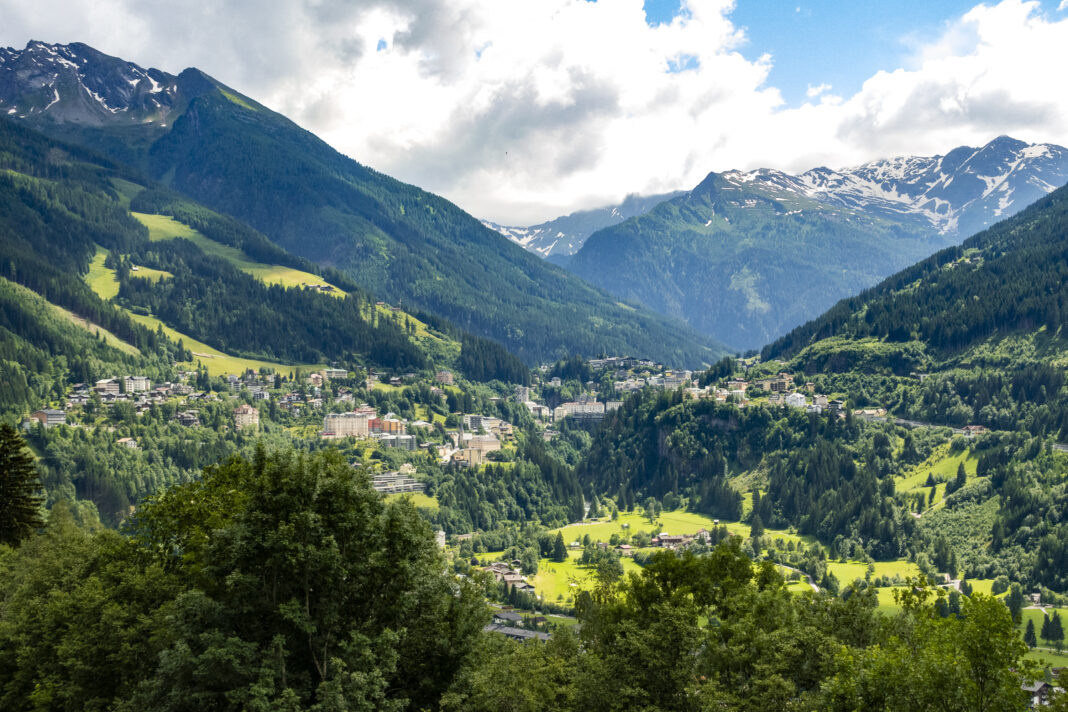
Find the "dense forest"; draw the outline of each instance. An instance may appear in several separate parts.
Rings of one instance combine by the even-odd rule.
[[[74,149],[56,144],[3,118],[0,125],[0,277],[22,285],[50,301],[106,329],[128,343],[144,351],[155,351],[160,345],[157,335],[106,304],[84,281],[71,277],[84,274],[97,246],[124,251],[147,237],[144,228],[122,208],[113,189],[106,182],[107,175],[118,175],[117,170]]]
[[[195,245],[182,239],[141,244],[130,251],[130,257],[139,264],[171,273],[172,277],[155,281],[141,278],[123,265],[116,271],[120,282],[119,303],[157,317],[169,325],[226,353],[283,362],[316,363],[331,360],[355,361],[359,356],[387,368],[422,368],[426,359],[401,326],[389,319],[371,319],[368,303],[353,295],[339,299],[308,290],[268,285],[234,267],[224,259],[206,255]]]
[[[3,342],[4,412],[24,412],[61,395],[62,385],[134,370],[156,377],[169,376],[172,362],[192,359],[189,350],[131,319],[131,313],[155,317],[176,330],[232,355],[292,363],[342,362],[409,371],[429,367],[431,357],[441,366],[456,367],[474,380],[529,383],[529,373],[521,361],[498,344],[463,331],[439,316],[432,319],[438,335],[417,339],[410,320],[383,316],[374,307],[373,298],[344,274],[287,253],[245,224],[197,205],[162,187],[140,188],[151,183],[84,150],[64,145],[6,119],[0,121],[0,227],[0,280],[22,286],[117,337],[93,343],[61,323],[64,317],[48,316],[49,307],[27,303],[30,294],[5,287],[0,327],[13,336]],[[266,285],[222,257],[203,253],[196,244],[180,239],[149,241],[147,229],[130,215],[126,207],[138,211],[160,211],[250,258],[323,275],[349,295],[341,299],[309,290]],[[119,287],[116,307],[99,296],[85,279],[71,279],[71,275],[86,275],[99,249],[107,250],[104,266],[114,274]],[[133,269],[134,264],[165,272],[164,278],[146,278]]]
[[[693,509],[727,520],[742,519],[742,499],[733,480],[749,474],[749,484],[760,494],[752,509],[764,525],[778,528],[795,527],[800,533],[814,535],[826,545],[851,539],[859,542],[871,558],[884,559],[902,557],[918,547],[916,523],[894,496],[892,471],[897,459],[886,434],[875,427],[863,427],[856,421],[779,406],[739,408],[709,400],[684,399],[681,393],[660,391],[631,397],[597,432],[588,453],[576,470],[580,481],[597,491],[612,494],[626,506],[650,496],[661,499],[669,493],[689,498]]]
[[[848,588],[839,596],[790,593],[771,562],[755,566],[732,538],[704,556],[658,553],[640,572],[620,580],[607,572],[577,598],[578,629],[557,628],[548,642],[519,644],[482,630],[490,615],[483,599],[490,589],[477,574],[458,578],[449,571],[426,523],[405,499],[384,504],[365,478],[332,452],[310,455],[258,450],[248,459],[231,459],[144,505],[122,533],[83,528],[63,505],[53,507],[46,527],[14,548],[0,545],[0,704],[4,709],[225,710],[661,710],[1018,710],[1026,705],[1021,683],[1040,676],[1002,603],[981,593],[962,597],[957,615],[945,613],[943,594],[918,582],[899,595],[900,614],[879,616],[872,591]]]

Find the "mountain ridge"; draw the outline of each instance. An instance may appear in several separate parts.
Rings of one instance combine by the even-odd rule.
[[[621,297],[683,320],[701,332],[742,349],[757,349],[829,308],[838,300],[872,285],[888,275],[1006,216],[1068,181],[1068,150],[1051,144],[1028,144],[1001,136],[980,148],[960,147],[940,157],[907,157],[871,162],[842,172],[818,167],[796,176],[770,169],[711,173],[690,192],[657,205],[651,211],[594,233],[568,262],[567,269]]]
[[[0,110],[57,138],[84,145],[130,165],[192,199],[244,222],[298,256],[344,271],[360,285],[388,300],[444,317],[468,332],[495,339],[530,363],[568,354],[630,353],[684,366],[710,362],[725,349],[678,323],[628,305],[522,250],[444,199],[391,178],[342,155],[297,124],[191,68],[173,76],[174,99],[163,121],[153,115],[121,112],[122,105],[95,103],[84,122],[67,120],[55,113],[71,91],[88,95],[92,90],[59,85],[55,75],[108,76],[132,89],[118,94],[134,100],[134,76],[137,66],[102,54],[70,55],[79,47],[31,43],[17,61],[34,61],[35,73],[21,81],[11,66],[13,50],[0,57]],[[51,109],[41,96],[61,96]],[[123,113],[111,123],[97,121]]]
[[[579,250],[589,236],[598,230],[646,212],[662,202],[681,195],[686,191],[673,191],[668,193],[649,195],[629,194],[621,203],[573,212],[567,215],[526,227],[508,226],[485,220],[481,221],[484,225],[504,235],[517,244],[545,258],[567,258]]]

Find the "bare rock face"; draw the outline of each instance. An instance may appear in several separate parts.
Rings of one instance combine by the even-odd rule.
[[[32,41],[22,50],[0,47],[0,113],[32,121],[75,124],[87,126],[107,126],[154,123],[165,126],[173,112],[185,104],[178,77],[155,69],[144,69],[135,64],[106,55],[83,44],[53,45]]]

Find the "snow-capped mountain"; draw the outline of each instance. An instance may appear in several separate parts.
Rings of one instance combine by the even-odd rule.
[[[821,202],[826,208],[845,207],[871,216],[907,224],[910,229],[930,229],[942,238],[962,239],[1010,215],[1068,181],[1068,149],[1052,144],[1030,144],[1002,135],[981,148],[959,147],[940,157],[905,156],[869,162],[853,168],[834,170],[821,166],[795,176],[775,169],[737,170],[717,174],[726,184],[774,198],[802,197]],[[578,252],[591,234],[645,213],[663,201],[682,195],[683,191],[653,196],[630,196],[619,205],[577,212],[529,227],[506,226],[483,220],[483,224],[542,257],[568,257]]]
[[[155,69],[144,69],[135,64],[106,55],[84,44],[53,45],[31,40],[23,50],[0,48],[0,113],[28,120],[42,120],[88,126],[124,124],[166,123],[169,115],[184,103],[178,77]]]
[[[900,157],[870,162],[853,168],[837,171],[822,167],[794,176],[776,170],[732,171],[721,174],[726,181],[746,190],[758,190],[769,195],[801,195],[833,206],[838,205],[890,220],[923,221],[943,236],[962,239],[1020,210],[1068,181],[1068,149],[1052,144],[1030,144],[1002,135],[981,148],[959,147],[942,156],[924,157]]]
[[[796,176],[770,169],[711,173],[692,190],[635,217],[595,232],[566,263],[567,269],[623,299],[644,304],[665,315],[680,317],[699,330],[740,349],[757,348],[825,311],[837,301],[873,285],[893,272],[1014,214],[1068,181],[1068,149],[1048,144],[1032,145],[1002,136],[979,148],[960,147],[942,156],[892,158],[842,170],[816,168]]]
[[[662,202],[683,194],[679,192],[647,196],[629,195],[621,204],[576,212],[542,223],[527,227],[506,226],[483,220],[483,224],[507,237],[518,244],[544,258],[555,257],[567,257],[577,252],[592,233],[646,212]]]

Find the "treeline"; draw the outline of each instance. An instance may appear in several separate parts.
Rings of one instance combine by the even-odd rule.
[[[126,249],[147,237],[145,229],[122,209],[114,198],[114,191],[103,178],[109,172],[101,158],[99,163],[89,163],[85,156],[75,165],[72,159],[78,152],[11,123],[8,119],[0,119],[0,170],[0,197],[0,276],[28,288],[47,299],[104,328],[143,351],[154,351],[162,345],[157,334],[134,323],[128,317],[104,302],[78,276],[85,274],[98,244],[109,248]]]
[[[947,249],[891,277],[872,289],[838,303],[824,315],[798,328],[762,349],[762,359],[791,357],[810,344],[834,335],[853,339],[872,337],[898,342],[917,339],[942,352],[958,351],[996,333],[1007,334],[1019,331],[1035,331],[1044,326],[1051,334],[1060,330],[1068,313],[1068,190],[1061,188],[1016,215],[965,241],[962,246]]]
[[[935,536],[945,537],[950,547],[959,554],[961,566],[971,578],[991,578],[1005,576],[1031,590],[1068,591],[1065,553],[1068,549],[1068,465],[1063,455],[1052,452],[1048,441],[1021,433],[990,434],[976,444],[976,477],[966,479],[964,486],[948,494],[940,511],[924,516],[924,526]]]
[[[400,326],[387,319],[370,320],[365,314],[370,305],[355,296],[340,299],[308,290],[265,284],[236,268],[224,259],[208,256],[193,244],[182,239],[141,244],[130,251],[133,258],[142,265],[171,272],[174,278],[151,281],[125,269],[119,270],[121,303],[153,314],[172,327],[225,352],[266,359],[310,363],[361,356],[376,364],[392,368],[422,368],[426,359]]]
[[[670,494],[688,498],[692,509],[725,519],[741,519],[741,496],[731,480],[743,476],[761,495],[752,508],[764,526],[794,527],[828,545],[848,540],[858,542],[871,558],[898,558],[922,546],[912,518],[894,497],[893,464],[916,457],[915,449],[895,453],[887,436],[873,427],[863,428],[854,420],[806,413],[796,408],[752,406],[743,409],[709,400],[692,400],[677,392],[651,391],[629,398],[602,426],[576,472],[582,485],[615,496],[620,508],[629,508],[650,496],[661,499]]]
[[[14,711],[38,708],[135,710],[248,709],[423,709],[438,703],[476,643],[487,617],[480,593],[473,586],[447,578],[429,527],[405,501],[385,505],[368,481],[337,456],[260,453],[250,460],[233,460],[207,471],[202,479],[175,488],[141,509],[124,536],[109,531],[91,534],[74,526],[62,506],[54,508],[46,533],[25,542],[17,552],[0,548],[5,575],[0,582],[0,708]]]
[[[428,493],[436,497],[439,507],[437,511],[428,513],[432,520],[449,534],[496,530],[505,524],[537,521],[547,527],[559,527],[584,518],[584,507],[582,490],[572,469],[551,456],[540,441],[528,438],[521,446],[514,462],[487,465],[483,468],[463,468],[452,466],[439,470],[430,469]]]
[[[523,362],[499,344],[493,341],[465,333],[462,338],[460,356],[456,367],[470,380],[478,382],[487,382],[493,380],[499,380],[505,383],[526,385],[530,385],[530,372]]]
[[[561,630],[544,646],[519,646],[487,638],[474,666],[464,668],[442,707],[475,712],[505,709],[538,710],[652,710],[750,712],[761,710],[928,710],[1025,709],[1028,700],[1020,684],[1041,673],[1023,657],[1027,649],[1015,631],[1008,609],[998,599],[981,594],[959,597],[959,613],[949,613],[945,595],[915,582],[899,596],[901,613],[884,617],[877,613],[875,593],[848,586],[839,597],[788,593],[770,561],[756,567],[742,554],[735,539],[704,556],[657,554],[639,574],[615,584],[602,576],[594,590],[580,594],[575,608],[583,627],[577,637]]]
[[[173,192],[160,187],[154,187],[140,192],[131,200],[130,209],[136,212],[167,215],[221,244],[233,247],[258,262],[281,265],[322,276],[326,281],[348,293],[367,298],[361,287],[345,274],[331,267],[321,267],[306,259],[297,256],[277,246],[261,233],[228,215],[220,214],[190,202]]]
[[[101,378],[135,372],[160,380],[168,379],[172,376],[171,359],[184,358],[177,346],[163,338],[159,342],[164,345],[155,352],[130,353],[111,346],[103,339],[72,323],[36,294],[0,277],[0,416],[15,417],[65,397],[68,385],[73,382],[91,383]]]
[[[1023,710],[1028,700],[1020,685],[1040,677],[1004,603],[986,594],[960,595],[947,606],[944,593],[912,580],[898,593],[899,613],[882,617],[872,588],[848,585],[837,595],[790,592],[770,560],[755,566],[734,537],[703,554],[656,553],[638,573],[622,579],[618,567],[598,564],[593,585],[575,596],[580,628],[556,627],[547,643],[518,644],[482,628],[491,617],[483,599],[495,586],[461,561],[463,578],[449,572],[428,525],[404,498],[387,503],[335,452],[308,454],[259,450],[247,459],[231,459],[142,506],[123,533],[82,528],[63,504],[53,507],[45,530],[0,551],[0,708],[17,712],[41,709],[184,710],[448,710],[481,711],[652,710],[752,712],[767,710]],[[535,557],[551,547],[544,536],[533,543]]]

